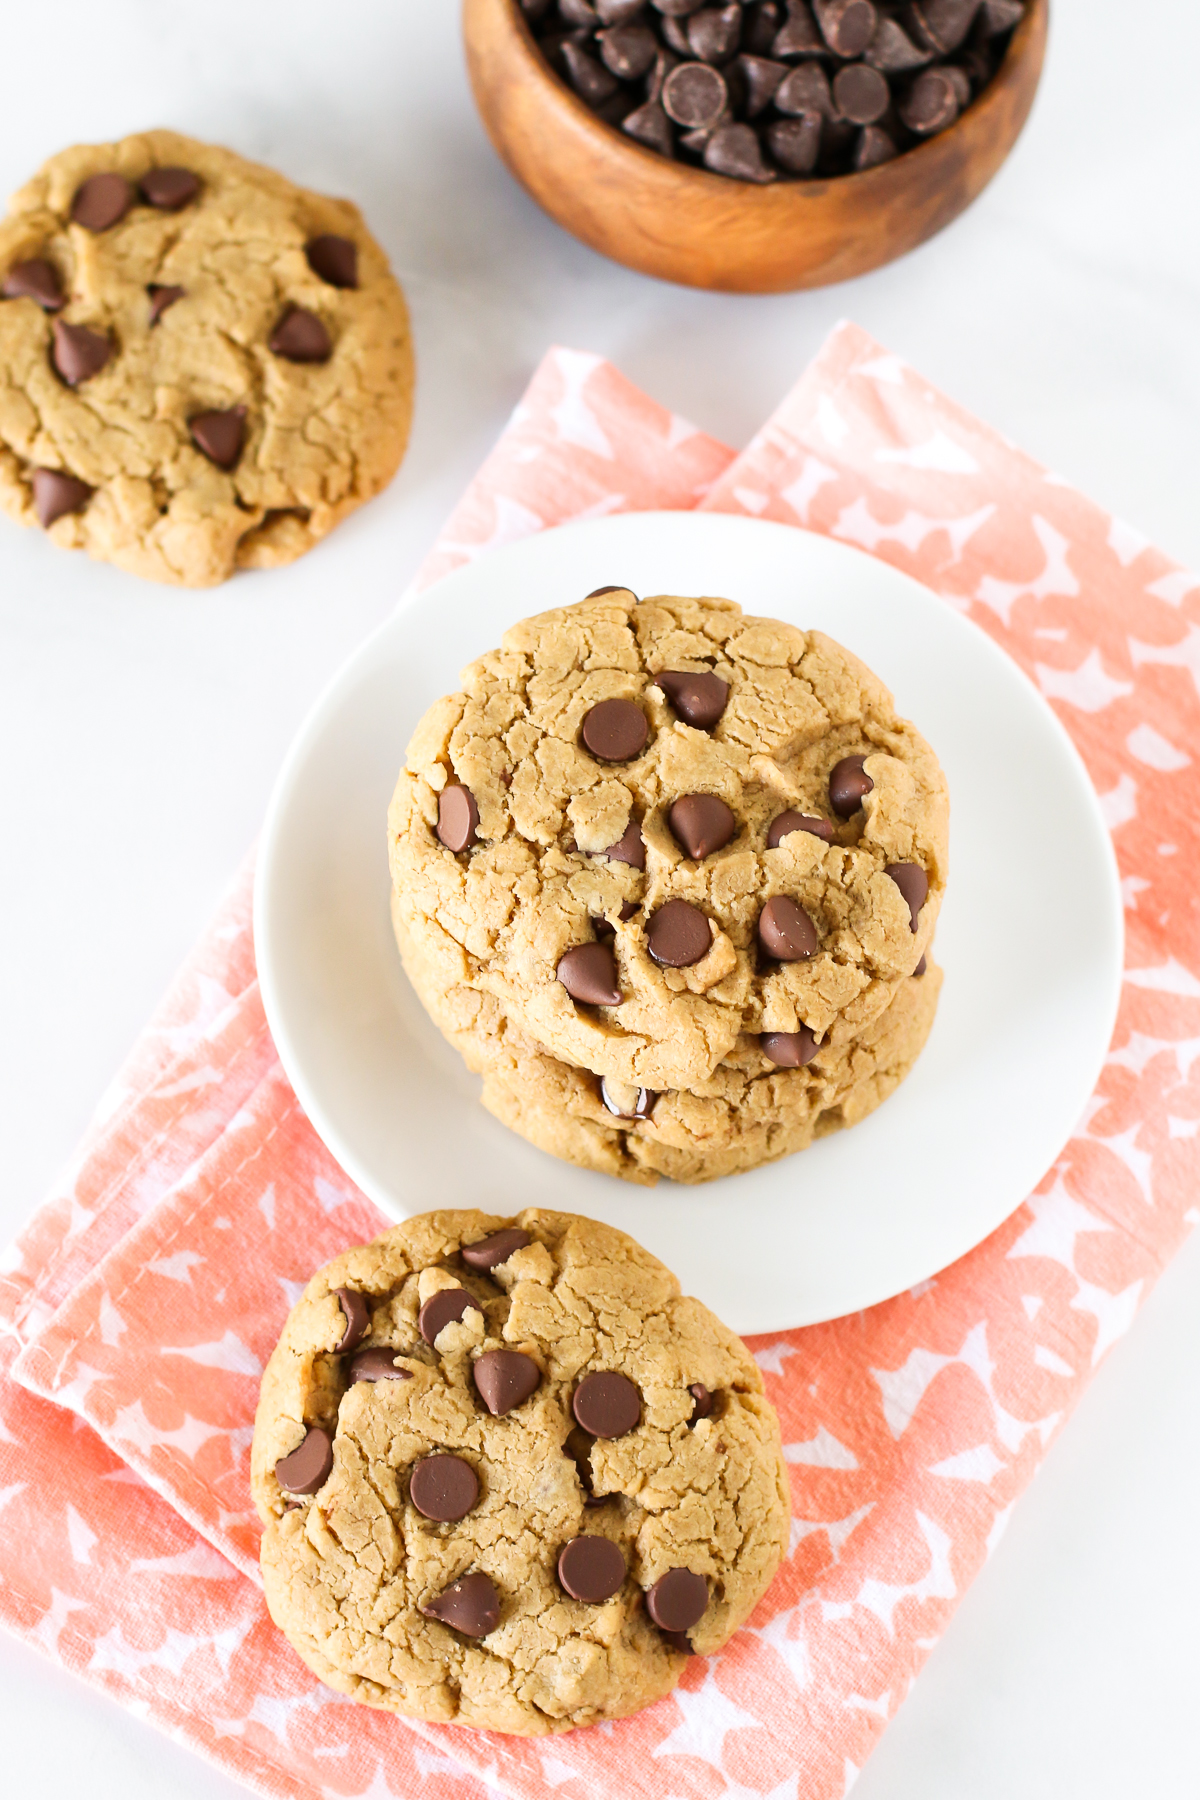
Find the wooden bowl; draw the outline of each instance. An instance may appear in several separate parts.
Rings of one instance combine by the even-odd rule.
[[[751,185],[663,158],[598,119],[546,64],[515,0],[464,0],[463,29],[469,74],[483,122],[499,155],[535,200],[564,228],[605,255],[642,272],[686,285],[731,291],[768,292],[820,286],[862,275],[912,250],[954,220],[986,186],[1011,150],[1028,116],[1041,72],[1047,36],[1048,0],[1032,0],[991,83],[952,127],[887,164],[838,178]]]

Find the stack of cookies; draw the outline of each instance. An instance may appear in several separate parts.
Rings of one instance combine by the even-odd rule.
[[[610,586],[520,624],[464,671],[461,691],[437,701],[415,731],[388,815],[394,926],[405,968],[427,1010],[483,1082],[483,1104],[526,1139],[568,1161],[637,1182],[710,1180],[784,1156],[871,1113],[909,1072],[932,1026],[941,978],[929,955],[946,880],[948,805],[945,778],[930,746],[895,710],[890,692],[856,657],[821,633],[745,614],[726,598],[639,597]]]

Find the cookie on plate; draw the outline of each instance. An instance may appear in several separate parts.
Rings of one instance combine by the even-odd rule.
[[[636,1711],[675,1687],[689,1654],[715,1652],[745,1620],[770,1583],[788,1541],[789,1499],[778,1424],[750,1352],[654,1258],[622,1232],[574,1215],[531,1209],[509,1219],[471,1210],[424,1214],[339,1257],[310,1280],[265,1370],[252,1450],[253,1490],[264,1527],[262,1565],[270,1614],[321,1680],[360,1701],[415,1717],[525,1735],[559,1732]]]
[[[281,566],[302,554],[391,479],[404,453],[412,409],[413,361],[406,302],[382,252],[353,204],[315,194],[224,149],[159,129],[106,145],[72,147],[51,159],[14,197],[0,228],[0,506],[23,524],[41,525],[55,541],[154,580],[199,588],[219,583],[238,569]]]

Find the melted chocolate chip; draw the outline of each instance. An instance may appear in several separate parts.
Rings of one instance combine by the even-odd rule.
[[[462,1248],[461,1253],[464,1262],[473,1269],[488,1272],[504,1262],[519,1249],[526,1247],[532,1242],[530,1234],[518,1228],[505,1228]]]
[[[774,849],[792,832],[806,832],[827,842],[833,839],[833,827],[830,822],[822,818],[789,810],[777,816],[771,823],[767,838],[767,849]]]
[[[610,861],[622,863],[640,870],[645,870],[646,854],[640,826],[636,818],[631,817],[622,837],[600,854],[605,855]]]
[[[849,817],[861,806],[862,799],[873,790],[874,784],[864,769],[865,755],[851,755],[840,760],[831,771],[829,778],[829,797],[832,810],[842,819]]]
[[[409,1490],[412,1504],[425,1517],[438,1522],[453,1522],[463,1517],[476,1505],[480,1489],[478,1475],[464,1459],[451,1454],[438,1453],[426,1457],[415,1464],[412,1471]]]
[[[650,1116],[658,1097],[657,1091],[613,1082],[606,1077],[601,1079],[600,1093],[603,1105],[614,1116],[626,1119],[644,1119]]]
[[[134,191],[130,183],[122,176],[113,172],[105,172],[90,177],[77,189],[72,201],[71,218],[73,222],[90,231],[97,233],[107,230],[125,216],[134,201]]]
[[[399,1352],[388,1346],[374,1346],[358,1352],[352,1359],[347,1376],[348,1385],[353,1385],[362,1381],[375,1383],[380,1380],[403,1380],[412,1378],[411,1371],[396,1366],[394,1358]]]
[[[481,1572],[474,1572],[461,1578],[420,1609],[423,1615],[445,1624],[471,1638],[483,1638],[496,1628],[500,1615],[500,1602],[496,1588],[488,1576]]]
[[[693,1399],[693,1408],[690,1423],[694,1424],[700,1420],[709,1417],[713,1410],[713,1396],[704,1384],[700,1383],[689,1384],[688,1391]]]
[[[921,865],[912,863],[888,864],[884,871],[897,886],[910,911],[910,928],[913,933],[917,932],[919,914],[928,893],[928,878]]]
[[[673,803],[668,812],[668,823],[675,839],[692,859],[701,860],[727,845],[736,832],[737,822],[732,811],[723,800],[711,794],[690,794],[681,797]]]
[[[615,762],[629,761],[641,754],[649,734],[649,726],[642,708],[633,700],[614,698],[597,703],[585,716],[582,725],[583,741],[589,751],[600,760]]]
[[[668,901],[651,916],[646,927],[647,948],[654,961],[668,967],[687,967],[703,959],[710,948],[713,940],[708,917],[698,908],[680,898]]]
[[[819,947],[816,929],[807,913],[789,896],[776,896],[766,902],[759,915],[758,936],[761,947],[768,956],[780,961],[792,962],[810,958]]]
[[[541,1383],[541,1372],[536,1362],[526,1354],[509,1350],[487,1351],[475,1361],[472,1371],[473,1383],[492,1416],[504,1416],[533,1394]]]
[[[927,973],[927,957],[923,953],[913,972],[913,978],[921,978]]]
[[[239,406],[226,410],[209,410],[193,416],[189,423],[189,430],[196,447],[219,468],[229,471],[236,465],[241,455],[245,437],[246,407]]]
[[[0,297],[7,299],[31,297],[48,313],[56,312],[64,305],[65,297],[57,271],[52,263],[43,258],[34,258],[14,265],[9,271],[0,287]]]
[[[696,1654],[685,1632],[662,1631],[661,1635],[678,1653],[688,1656]]]
[[[633,1430],[639,1424],[641,1415],[641,1399],[638,1389],[630,1379],[616,1371],[595,1371],[584,1376],[577,1386],[572,1398],[572,1410],[577,1423],[592,1436],[607,1439],[618,1438]]]
[[[281,1487],[293,1494],[313,1495],[323,1484],[333,1467],[333,1448],[330,1433],[318,1426],[310,1426],[300,1446],[275,1464],[275,1476]]]
[[[808,1027],[802,1026],[798,1032],[769,1032],[761,1034],[759,1041],[760,1047],[769,1060],[779,1068],[802,1068],[814,1059],[820,1047],[820,1043]]]
[[[444,788],[438,798],[438,817],[436,835],[445,847],[456,854],[466,849],[476,840],[479,817],[477,805],[470,789],[461,784],[451,784]]]
[[[426,1343],[433,1345],[440,1331],[449,1324],[461,1322],[469,1309],[482,1310],[479,1301],[465,1289],[455,1287],[438,1290],[421,1307],[418,1316],[418,1330]]]
[[[332,353],[332,341],[324,324],[317,315],[304,308],[293,306],[284,313],[270,334],[268,346],[272,353],[289,361],[301,364],[326,362]]]
[[[357,266],[358,252],[354,242],[335,234],[321,234],[310,240],[305,247],[305,255],[311,269],[321,280],[340,289],[356,289],[359,285]]]
[[[112,346],[107,334],[94,331],[85,326],[71,325],[60,319],[55,319],[52,358],[56,370],[66,384],[74,388],[99,373],[111,359]]]
[[[198,195],[201,184],[199,179],[192,171],[178,167],[165,167],[149,171],[139,182],[140,194],[148,204],[160,210],[173,212],[179,210]]]
[[[162,285],[150,284],[147,289],[150,300],[150,311],[149,322],[152,327],[159,321],[165,311],[185,295],[186,291],[184,287],[176,285]]]
[[[612,951],[607,944],[591,943],[572,947],[560,959],[556,969],[557,978],[574,1000],[583,1004],[615,1006],[621,1003],[622,996],[617,981],[616,966]]]
[[[341,1341],[335,1347],[335,1353],[340,1354],[353,1350],[365,1335],[370,1323],[370,1310],[365,1296],[356,1290],[344,1288],[334,1290],[345,1318],[345,1327]]]
[[[673,1568],[660,1577],[646,1593],[646,1606],[652,1620],[665,1632],[686,1632],[699,1622],[708,1606],[708,1587],[703,1576],[684,1568]]]
[[[31,478],[34,505],[40,525],[46,530],[59,518],[82,510],[95,491],[91,486],[64,472],[45,468],[34,468]]]
[[[571,1540],[560,1552],[557,1565],[558,1580],[570,1597],[585,1603],[599,1604],[613,1597],[623,1586],[627,1571],[625,1559],[619,1547],[607,1538],[591,1535],[582,1535]]]

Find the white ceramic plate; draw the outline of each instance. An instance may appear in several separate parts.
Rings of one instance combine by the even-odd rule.
[[[817,534],[735,516],[642,512],[569,525],[487,554],[407,604],[363,645],[318,701],[287,757],[268,812],[258,871],[255,932],[264,1005],[283,1064],[312,1123],[344,1170],[395,1219],[436,1207],[475,1205],[505,1213],[533,1203],[580,1212],[625,1228],[675,1269],[683,1284],[743,1335],[808,1324],[874,1304],[947,1266],[995,1229],[1037,1183],[1069,1137],[1096,1082],[1114,1024],[1122,968],[1122,907],[1115,861],[1093,788],[1065,731],[1014,663],[944,601],[880,561]],[[941,757],[951,793],[950,877],[936,947],[946,977],[935,1029],[911,1077],[871,1118],[777,1164],[700,1187],[639,1188],[558,1162],[507,1131],[477,1103],[478,1085],[424,1014],[401,970],[389,923],[385,812],[413,727],[434,698],[457,688],[460,667],[496,643],[512,622],[616,581],[639,593],[726,594],[749,611],[828,631],[874,668]]]

